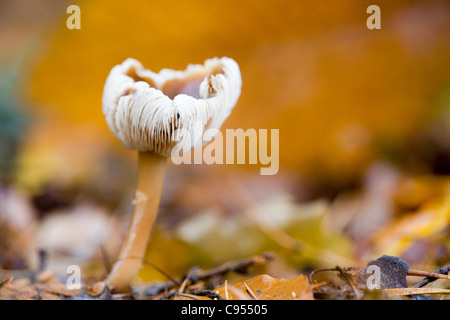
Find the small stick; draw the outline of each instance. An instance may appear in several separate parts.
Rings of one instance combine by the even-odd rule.
[[[450,290],[448,289],[434,288],[393,288],[389,289],[384,289],[383,291],[391,295],[413,295],[432,294],[450,294]]]
[[[188,282],[190,281],[190,276],[192,272],[193,271],[189,271],[179,288],[178,291],[179,294],[183,293],[186,287]]]
[[[325,268],[314,270],[310,273],[309,277],[309,281],[311,284],[315,281],[313,281],[313,276],[318,273],[321,272],[332,271],[336,271],[340,272],[339,271],[336,267],[334,268]],[[343,267],[345,268],[338,267],[342,270],[349,273],[354,272],[359,272],[363,270],[363,268],[353,267]]]
[[[227,284],[228,286],[227,280],[225,280],[225,288],[224,286],[225,290],[225,299],[228,300],[229,300],[228,288]]]
[[[341,276],[342,279],[347,282],[350,287],[355,295],[358,299],[362,297],[361,293],[359,291],[355,286],[353,282],[353,279],[349,276],[347,272],[351,272],[360,269],[358,268],[351,267],[347,268],[343,268],[339,266],[334,267],[336,268],[325,268],[312,271],[309,276],[309,281],[312,285],[313,281],[313,277],[316,273],[320,272],[329,271],[333,271],[338,272]]]
[[[322,281],[322,282],[312,284],[311,287],[313,290],[324,286],[328,284],[327,283],[326,281]]]
[[[246,290],[250,297],[254,300],[259,300],[250,288],[245,282],[246,281],[242,281],[246,289]]]
[[[437,273],[424,271],[418,270],[410,269],[407,274],[411,276],[419,276],[423,277],[441,279],[445,279],[450,280],[450,276],[445,274],[441,274]]]
[[[355,286],[353,282],[353,279],[348,275],[344,269],[339,266],[335,266],[337,267],[335,268],[348,284],[357,298],[360,299],[362,296],[358,289]]]
[[[0,288],[1,288],[6,284],[12,281],[14,279],[11,275],[11,277],[7,277],[4,279],[0,281]]]
[[[190,271],[184,280],[185,282],[187,278],[189,280],[194,284],[199,281],[219,275],[223,275],[228,272],[240,270],[249,267],[253,265],[263,264],[272,259],[273,259],[273,255],[270,253],[263,253],[263,254],[254,256],[249,258],[228,262],[214,268],[206,270],[202,270]],[[146,264],[150,265],[158,271],[169,279],[169,280],[164,287],[164,290],[171,290],[174,286],[177,287],[177,291],[182,285],[183,281],[179,281],[175,279],[168,274],[166,272],[144,258],[129,257],[135,259],[140,259]]]
[[[437,280],[437,278],[427,277],[412,287],[416,288],[420,288],[428,284]],[[442,274],[447,275],[450,271],[450,264],[448,264],[432,272],[434,274]]]
[[[193,300],[200,300],[200,299],[194,296],[189,294],[179,293],[178,292],[173,295],[176,297],[178,297],[176,296],[187,298]]]
[[[181,286],[181,283],[170,275],[165,271],[151,262],[144,258],[143,257],[142,261],[152,267],[164,276],[170,281],[177,286]]]
[[[135,256],[131,256],[126,259],[130,260],[134,259],[142,261],[145,264],[149,265],[164,276],[175,285],[178,287],[181,286],[181,283],[170,275],[165,271],[151,262],[144,258],[139,257]],[[119,259],[115,260],[117,261],[121,260]]]
[[[217,275],[222,275],[228,272],[243,269],[251,266],[257,264],[263,264],[272,259],[273,259],[273,255],[269,253],[263,253],[263,254],[251,257],[251,258],[239,260],[235,261],[227,262],[217,267],[206,270],[200,270],[192,274],[191,278],[192,282],[197,282],[197,281]]]

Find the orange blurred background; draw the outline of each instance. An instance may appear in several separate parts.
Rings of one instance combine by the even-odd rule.
[[[280,129],[280,165],[308,177],[317,177],[340,181],[349,180],[362,172],[371,161],[403,149],[414,134],[424,128],[436,115],[443,106],[439,96],[448,93],[449,60],[448,41],[448,4],[444,1],[378,1],[382,14],[382,30],[369,30],[366,26],[368,1],[340,1],[132,1],[75,1],[81,10],[81,30],[69,30],[66,25],[65,5],[51,1],[40,1],[42,18],[34,17],[36,26],[26,32],[26,45],[14,43],[1,51],[3,58],[14,49],[26,56],[26,75],[20,85],[20,94],[25,93],[31,107],[31,113],[40,120],[31,124],[31,133],[23,147],[20,162],[26,172],[32,171],[33,161],[43,157],[42,162],[59,160],[52,152],[65,152],[64,161],[69,168],[80,166],[87,156],[91,161],[99,149],[118,144],[108,130],[101,112],[102,87],[110,69],[130,56],[139,59],[147,68],[157,71],[163,68],[184,69],[189,63],[202,63],[205,59],[216,56],[230,56],[240,64],[243,80],[242,97],[223,128]],[[45,175],[28,177],[25,172],[18,172],[19,180],[33,185],[51,177]],[[18,19],[3,32],[21,34],[22,22]],[[29,10],[29,2],[15,5],[6,4],[27,18],[22,11]],[[35,3],[30,7],[40,7]]]
[[[446,1],[364,1],[358,0],[286,1],[222,0],[177,1],[125,1],[111,0],[81,1],[0,1],[0,78],[6,84],[0,94],[1,101],[13,101],[16,107],[6,119],[26,119],[26,125],[12,127],[11,140],[3,140],[3,147],[16,142],[17,148],[6,154],[6,162],[11,162],[4,175],[8,181],[33,195],[39,195],[47,185],[95,185],[95,190],[86,188],[100,197],[117,198],[133,187],[135,153],[122,148],[107,127],[101,109],[101,99],[104,82],[111,68],[130,57],[140,60],[146,68],[157,71],[163,68],[183,69],[190,63],[201,63],[207,58],[227,56],[237,60],[241,69],[243,83],[241,99],[222,128],[280,129],[280,171],[276,177],[258,177],[259,166],[226,165],[219,168],[170,168],[169,181],[185,171],[194,170],[192,183],[208,194],[212,180],[220,185],[223,175],[216,173],[216,169],[231,175],[248,174],[269,190],[280,179],[294,180],[291,190],[301,200],[335,195],[340,190],[361,185],[361,176],[373,162],[386,160],[409,172],[450,174],[450,137],[448,108],[450,99],[449,20],[450,4]],[[368,30],[366,7],[376,3],[381,9],[381,30]],[[68,30],[66,9],[72,3],[81,8],[81,30]],[[195,197],[187,197],[190,204],[195,203]],[[114,188],[114,178],[122,184]],[[120,205],[120,198],[112,206]]]
[[[30,125],[31,132],[21,150],[17,179],[25,184],[34,185],[61,175],[51,164],[52,171],[44,167],[53,161],[61,171],[79,166],[90,169],[85,163],[95,159],[98,150],[118,145],[106,126],[101,110],[102,87],[110,69],[130,56],[139,59],[147,68],[157,71],[163,68],[184,69],[189,63],[202,63],[205,59],[216,56],[230,56],[240,64],[243,80],[242,97],[223,128],[280,129],[280,166],[295,171],[308,179],[318,177],[339,185],[351,182],[376,158],[389,156],[405,148],[411,137],[431,122],[443,106],[438,97],[448,93],[448,4],[443,1],[378,1],[382,14],[382,30],[369,30],[366,25],[368,1],[340,1],[132,1],[76,1],[81,10],[81,30],[69,30],[66,25],[65,5],[51,1],[41,1],[43,18],[34,17],[36,26],[26,32],[26,45],[20,44],[2,49],[2,58],[14,49],[26,56],[26,75],[20,84],[21,94],[25,94],[33,115],[40,119]],[[24,39],[18,19],[3,32],[16,32]],[[28,1],[20,5],[3,4],[20,12],[28,9]],[[54,152],[65,153],[62,160]],[[3,63],[15,59],[14,55]],[[37,175],[37,165],[42,165]]]

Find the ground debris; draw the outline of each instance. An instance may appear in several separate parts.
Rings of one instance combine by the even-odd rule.
[[[420,288],[428,284],[429,283],[436,281],[438,279],[435,277],[427,277],[421,281],[414,286],[416,288]],[[448,275],[450,272],[450,264],[448,264],[434,271],[433,272],[433,273],[445,275]]]
[[[310,276],[310,281],[313,285],[314,289],[314,298],[319,299],[346,300],[351,299],[389,300],[396,299],[430,300],[434,299],[426,294],[449,294],[450,290],[438,288],[425,288],[422,290],[417,286],[422,286],[430,281],[434,281],[442,277],[437,277],[446,273],[449,264],[433,272],[410,270],[410,265],[404,260],[398,257],[384,255],[379,258],[369,262],[365,268],[348,267],[344,268],[339,267],[314,270]],[[313,276],[320,272],[333,271],[337,272],[338,276],[330,279],[324,284],[317,286],[314,285]],[[407,276],[418,276],[421,275],[430,275],[410,289],[407,284]]]
[[[36,273],[32,272],[17,272],[17,275],[12,276],[8,275],[12,272],[8,272],[6,277],[2,275],[3,271],[0,271],[0,300],[64,300],[70,299],[74,300],[85,299],[93,299],[104,300],[110,298],[109,290],[103,282],[98,282],[91,285],[83,285],[79,288],[69,288],[66,283],[66,278],[55,276],[52,271],[47,269]]]
[[[165,282],[154,283],[147,285],[134,286],[132,289],[132,294],[135,299],[170,299],[177,296],[181,300],[180,295],[188,293],[193,295],[202,296],[197,293],[207,290],[215,289],[223,280],[226,275],[230,273],[247,274],[250,268],[256,266],[260,266],[265,264],[274,258],[273,253],[263,253],[250,257],[226,262],[218,266],[206,270],[202,270],[198,268],[191,268],[181,279],[177,280],[172,278]]]
[[[273,278],[268,275],[262,274],[233,285],[226,285],[215,290],[216,293],[228,300],[313,300],[313,290],[307,279],[307,277],[301,274],[293,279]]]
[[[35,272],[24,272],[0,271],[0,300],[123,300],[127,299],[142,300],[304,300],[308,299],[325,300],[397,300],[401,299],[428,300],[440,295],[445,298],[450,294],[450,290],[443,288],[421,288],[433,280],[449,281],[446,277],[450,264],[432,272],[412,270],[406,261],[398,257],[384,255],[368,263],[364,268],[356,267],[339,267],[318,269],[311,272],[309,278],[302,274],[289,278],[273,278],[267,274],[249,271],[250,267],[265,264],[274,257],[270,252],[248,258],[228,262],[206,270],[192,268],[180,279],[171,278],[164,282],[133,286],[130,293],[122,294],[112,294],[105,282],[82,283],[80,288],[70,289],[66,282],[68,278],[55,275],[51,270],[46,269]],[[408,275],[426,277],[413,287],[408,287],[406,279]]]
[[[384,255],[379,258],[368,263],[361,273],[362,285],[367,284],[371,277],[374,273],[374,266],[379,268],[379,285],[375,284],[379,289],[402,288],[406,288],[407,286],[406,277],[410,266],[407,262],[402,259],[398,257]]]

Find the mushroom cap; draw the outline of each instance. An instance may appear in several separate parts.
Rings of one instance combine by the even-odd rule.
[[[157,73],[144,68],[141,63],[136,60],[129,58],[119,65],[113,67],[105,83],[102,101],[102,110],[110,129],[126,148],[146,152],[151,152],[168,157],[175,148],[181,153],[199,145],[203,144],[202,134],[205,130],[213,128],[218,129],[230,114],[240,95],[242,82],[238,64],[230,57],[207,59],[203,65],[190,65],[183,71],[164,69]]]

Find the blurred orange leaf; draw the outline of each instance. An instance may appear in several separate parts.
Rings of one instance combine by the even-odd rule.
[[[416,240],[436,235],[443,231],[450,223],[450,196],[448,196],[433,201],[429,201],[422,206],[418,211],[394,221],[390,224],[376,232],[372,240],[378,251],[387,254],[401,256],[406,249]]]
[[[226,299],[233,300],[251,299],[272,300],[314,300],[313,295],[312,288],[307,279],[304,275],[300,275],[292,279],[274,278],[268,275],[262,274],[231,286],[226,286],[218,288],[215,292],[216,292]]]

